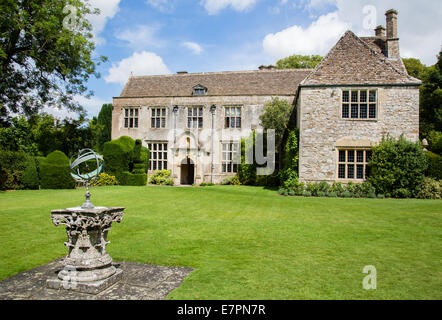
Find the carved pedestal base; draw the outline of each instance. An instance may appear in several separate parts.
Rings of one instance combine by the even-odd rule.
[[[62,289],[97,294],[122,279],[122,271],[116,268],[112,264],[112,259],[106,251],[107,239],[107,235],[111,227],[112,222],[120,222],[122,219],[124,208],[119,207],[117,208],[101,208],[87,209],[75,208],[60,210],[53,210],[51,215],[54,225],[65,225],[68,238],[68,241],[64,243],[69,249],[69,255],[63,260],[64,269],[59,272],[57,279],[51,279],[47,280],[47,287],[55,289]]]

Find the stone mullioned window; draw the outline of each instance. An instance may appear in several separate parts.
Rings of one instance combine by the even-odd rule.
[[[371,157],[372,151],[368,149],[340,149],[338,153],[338,178],[341,179],[360,180],[364,180],[368,173],[368,163]]]
[[[360,89],[355,90],[342,90],[342,112],[341,114],[343,119],[369,119],[373,120],[377,118],[377,90]]]
[[[240,106],[226,106],[225,109],[225,128],[241,128],[241,111],[242,111]]]
[[[124,121],[124,128],[138,128],[139,116],[139,108],[125,108],[124,111],[124,116],[125,114]]]
[[[150,151],[149,168],[149,170],[155,171],[156,170],[167,170],[167,143],[155,143],[151,142],[153,143],[148,143],[148,147]]]
[[[165,128],[166,126],[166,118],[167,112],[165,107],[152,107],[151,110],[151,128]]]
[[[222,172],[225,173],[236,173],[238,170],[238,165],[235,160],[239,150],[239,143],[232,143],[228,142],[230,143],[222,143]]]
[[[192,128],[197,128],[201,129],[203,126],[203,107],[188,107],[187,110],[187,128],[191,129]]]

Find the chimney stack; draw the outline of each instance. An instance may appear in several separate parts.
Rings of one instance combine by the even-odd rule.
[[[387,45],[387,52],[388,58],[400,58],[399,47],[399,42],[397,26],[397,17],[398,13],[395,9],[391,9],[386,12],[386,23],[387,29],[386,27]]]
[[[378,37],[385,37],[385,32],[386,28],[381,25],[380,25],[376,27],[375,32],[375,36]]]

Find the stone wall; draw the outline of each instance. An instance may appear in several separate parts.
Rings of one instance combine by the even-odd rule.
[[[168,167],[171,171],[175,184],[180,184],[180,170],[181,164],[188,156],[195,165],[195,183],[210,182],[211,178],[212,142],[212,116],[209,107],[216,105],[216,110],[214,119],[215,129],[213,150],[214,166],[214,183],[219,183],[227,177],[235,176],[234,174],[222,173],[222,142],[239,142],[242,137],[250,136],[251,130],[261,128],[259,118],[263,111],[263,105],[272,100],[272,96],[200,96],[196,97],[150,98],[114,98],[112,118],[112,140],[124,135],[142,140],[145,147],[150,142],[168,143]],[[224,129],[225,111],[224,107],[237,105],[242,107],[242,129]],[[187,129],[186,106],[203,106],[203,129]],[[166,129],[161,129],[150,128],[150,107],[167,107]],[[139,128],[124,128],[124,107],[139,107]],[[176,117],[176,130],[174,130],[174,119],[173,108],[176,104],[179,108]],[[292,104],[294,100],[294,96],[279,96],[280,99],[284,99]],[[188,145],[187,138],[190,138],[190,148]]]
[[[336,87],[328,87],[314,88],[302,87],[298,103],[298,125],[300,129],[300,148],[299,173],[300,181],[306,182],[321,181],[338,181],[337,171],[338,147],[345,147],[353,148],[360,147],[370,147],[380,142],[383,136],[388,134],[397,138],[403,133],[408,140],[417,141],[419,137],[419,87],[383,87],[376,88],[378,93],[377,120],[361,120],[341,119],[342,88]],[[359,89],[367,89],[363,87]]]

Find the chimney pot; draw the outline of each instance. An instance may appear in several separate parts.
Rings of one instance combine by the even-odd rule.
[[[381,25],[380,25],[376,27],[375,32],[375,36],[378,37],[385,37],[385,32],[386,28]]]

